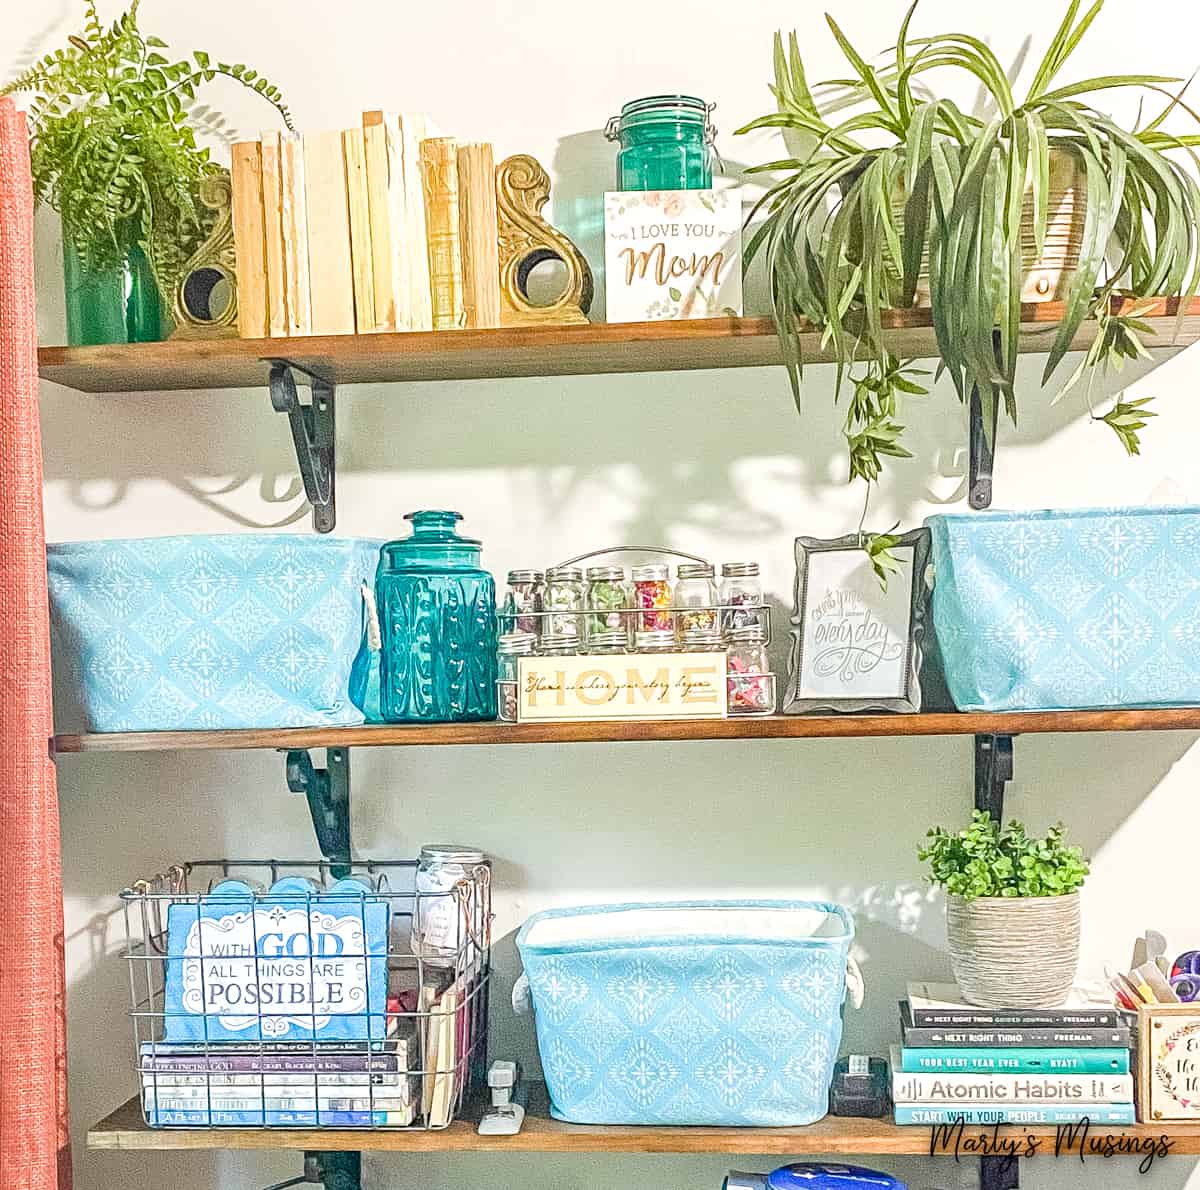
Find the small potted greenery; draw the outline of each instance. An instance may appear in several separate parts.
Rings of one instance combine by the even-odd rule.
[[[1065,844],[1063,825],[1055,825],[1040,839],[1029,836],[1021,823],[1013,820],[1004,828],[984,811],[975,811],[970,826],[953,834],[940,827],[930,829],[917,857],[930,865],[932,882],[947,893],[947,930],[952,969],[962,995],[969,1003],[989,1007],[1049,1008],[1064,1002],[1074,981],[1078,962],[1080,922],[1079,890],[1090,868],[1079,847]]]
[[[794,33],[787,49],[776,35],[773,88],[777,109],[741,129],[781,128],[790,155],[757,167],[772,180],[755,213],[764,216],[747,244],[746,259],[764,257],[776,324],[799,407],[802,358],[799,318],[817,327],[838,363],[837,393],[851,389],[844,407],[850,478],[874,483],[889,458],[910,456],[903,442],[905,402],[926,391],[920,375],[891,353],[885,331],[889,309],[929,305],[942,365],[964,403],[977,390],[988,430],[1000,405],[1015,423],[1017,412],[1016,372],[1022,301],[1059,299],[1064,305],[1042,380],[1048,384],[1085,318],[1101,320],[1096,345],[1058,394],[1078,385],[1094,418],[1109,425],[1129,454],[1138,453],[1138,431],[1154,413],[1121,398],[1104,414],[1092,408],[1091,386],[1080,379],[1144,353],[1146,298],[1192,296],[1200,286],[1200,193],[1187,161],[1200,136],[1167,132],[1168,117],[1194,114],[1174,79],[1141,73],[1063,81],[1058,77],[1104,5],[1073,0],[1023,95],[1016,93],[1001,62],[982,40],[964,33],[910,35],[914,0],[887,52],[869,61],[851,44],[831,15],[827,23],[849,67],[849,78],[809,85]],[[1094,97],[1121,87],[1143,93],[1147,116],[1126,128],[1094,105]],[[941,78],[983,89],[984,109],[970,114],[930,83]]]
[[[37,199],[59,212],[63,223],[69,342],[75,344],[159,339],[162,304],[156,279],[171,277],[208,234],[199,194],[202,181],[220,171],[207,149],[199,145],[187,111],[198,87],[221,75],[236,80],[272,104],[290,129],[290,116],[277,88],[245,65],[217,62],[198,50],[187,60],[171,61],[162,52],[165,42],[142,34],[137,23],[139,0],[107,28],[101,24],[93,0],[86,0],[83,31],[0,89],[0,94],[30,93],[31,165]]]

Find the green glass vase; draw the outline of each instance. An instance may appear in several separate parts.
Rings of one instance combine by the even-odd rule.
[[[162,337],[162,317],[160,293],[145,252],[132,238],[119,264],[105,269],[88,269],[69,235],[64,237],[64,266],[68,343],[72,346],[159,341]]]

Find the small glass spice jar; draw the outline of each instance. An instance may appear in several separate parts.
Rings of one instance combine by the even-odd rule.
[[[727,667],[728,707],[730,713],[768,714],[774,711],[774,680],[771,674],[766,650],[764,629],[761,624],[755,623],[732,628],[728,634]]]
[[[763,605],[763,591],[758,563],[729,562],[723,564],[721,570],[722,579],[719,592],[719,601],[722,607],[721,617],[723,629],[727,632],[752,624],[762,625],[761,609]]]
[[[583,573],[579,568],[571,566],[551,568],[546,574],[543,606],[548,615],[543,616],[542,633],[554,636],[574,636],[577,641],[581,633],[581,613],[584,607],[584,596]]]
[[[634,586],[635,630],[641,632],[665,630],[669,631],[673,628],[671,608],[672,596],[668,565],[661,563],[651,563],[632,568],[632,578]]]
[[[635,653],[661,654],[674,652],[677,647],[674,629],[659,629],[640,630],[635,633]]]
[[[616,566],[595,566],[587,568],[586,619],[586,631],[589,642],[599,633],[618,630],[627,631],[629,597],[625,582],[625,570]]]
[[[606,629],[592,634],[587,645],[587,654],[602,655],[622,655],[628,652],[628,635],[624,629]]]
[[[714,569],[710,563],[685,563],[678,567],[678,579],[674,592],[675,626],[682,642],[687,633],[699,630],[718,630],[718,595],[714,579]]]
[[[538,637],[535,632],[515,632],[503,634],[498,638],[498,718],[505,722],[516,722],[519,693],[519,657],[534,655]]]
[[[542,571],[530,569],[517,569],[508,571],[507,581],[508,587],[502,609],[501,629],[505,633],[538,633],[540,625],[538,613],[542,611],[545,577]]]
[[[537,648],[537,655],[543,657],[566,657],[578,655],[579,650],[579,638],[575,632],[557,634],[544,631]]]
[[[485,853],[476,848],[454,844],[432,844],[421,847],[415,877],[416,902],[410,929],[411,952],[431,966],[452,967],[471,955],[470,924],[478,908],[474,903],[474,894],[480,874],[479,869],[488,863]],[[461,884],[461,893],[454,891]]]

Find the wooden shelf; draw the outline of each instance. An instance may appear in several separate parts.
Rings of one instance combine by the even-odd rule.
[[[773,323],[765,318],[714,319],[338,336],[318,336],[251,340],[225,339],[82,347],[44,347],[39,350],[40,377],[89,393],[249,387],[266,384],[268,359],[281,357],[338,384],[671,371],[760,366],[781,362]],[[938,354],[928,309],[888,311],[885,322],[892,351],[900,358],[932,358]],[[1164,301],[1148,316],[1158,335],[1147,346],[1181,348],[1200,338],[1200,300],[1192,300],[1181,323],[1177,322],[1178,301]],[[1063,309],[1059,303],[1042,303],[1022,307],[1022,351],[1047,352]],[[804,357],[814,363],[830,360],[814,332],[803,334]],[[1096,324],[1090,321],[1077,334],[1073,348],[1085,350],[1095,339]]]
[[[438,1131],[407,1130],[167,1129],[149,1128],[143,1120],[138,1099],[130,1100],[87,1132],[87,1146],[95,1150],[264,1149],[421,1152],[597,1152],[643,1154],[721,1153],[759,1155],[930,1155],[931,1129],[920,1127],[898,1127],[889,1121],[831,1117],[801,1128],[752,1128],[593,1126],[569,1125],[550,1119],[543,1109],[529,1114],[520,1134],[508,1137],[483,1137],[477,1133],[473,1117]],[[1168,1137],[1172,1155],[1200,1154],[1200,1124],[1165,1123],[1124,1128],[1093,1128],[1092,1136]],[[1040,1152],[1054,1152],[1055,1129],[1051,1127],[1001,1128],[1000,1135],[1038,1136]],[[993,1136],[991,1128],[968,1128],[967,1137]]]
[[[1200,732],[1200,706],[1159,709],[986,713],[948,713],[781,716],[672,722],[667,721],[534,724],[479,723],[303,728],[269,730],[64,734],[54,738],[56,753],[192,750],[296,749],[320,747],[491,745],[659,741],[793,739],[810,738],[1190,730]]]

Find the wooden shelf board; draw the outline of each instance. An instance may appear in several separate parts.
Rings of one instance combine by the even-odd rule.
[[[773,323],[763,317],[714,319],[337,336],[316,336],[251,340],[223,339],[82,347],[44,347],[39,350],[40,377],[84,392],[105,393],[260,386],[266,383],[269,358],[283,358],[339,384],[669,371],[761,366],[781,362]],[[892,351],[900,358],[932,358],[938,354],[928,309],[887,311],[884,322]],[[1200,338],[1200,300],[1193,300],[1179,324],[1177,301],[1164,301],[1148,316],[1158,335],[1147,346],[1180,348]],[[1047,352],[1063,308],[1059,303],[1041,303],[1022,307],[1022,351]],[[802,336],[805,359],[815,363],[830,360],[816,333],[807,330]],[[1085,350],[1095,338],[1096,322],[1083,325],[1072,347]]]
[[[54,738],[56,753],[336,747],[486,745],[708,740],[747,740],[811,738],[1187,730],[1200,731],[1200,707],[1044,712],[880,714],[751,717],[693,721],[601,722],[540,724],[471,723],[394,725],[266,730],[66,734]]]
[[[509,1137],[483,1137],[477,1133],[473,1117],[442,1130],[262,1129],[157,1129],[144,1124],[138,1099],[133,1098],[88,1131],[87,1146],[95,1150],[260,1149],[423,1152],[501,1152],[720,1153],[762,1155],[930,1155],[930,1128],[897,1126],[889,1121],[830,1117],[801,1128],[756,1128],[581,1126],[554,1121],[541,1111],[530,1113],[520,1134]],[[1200,1124],[1168,1124],[1092,1130],[1092,1135],[1123,1135],[1143,1139],[1164,1136],[1173,1141],[1171,1154],[1200,1154]],[[1046,1127],[1000,1129],[1001,1135],[1035,1136],[1041,1139],[1041,1151],[1053,1151],[1055,1128]],[[966,1137],[992,1136],[991,1128],[967,1128]]]

